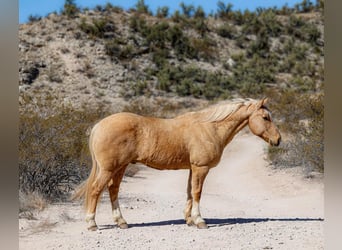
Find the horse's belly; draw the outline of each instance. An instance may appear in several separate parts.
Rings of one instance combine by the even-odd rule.
[[[185,169],[189,169],[190,167],[190,163],[188,160],[184,159],[171,159],[173,160],[167,159],[154,159],[154,160],[150,158],[150,159],[139,160],[137,161],[149,167],[160,170],[170,170]]]
[[[154,169],[161,170],[173,170],[186,169],[190,169],[190,165],[184,164],[164,164],[166,165],[155,164],[151,163],[153,164],[146,163],[148,164],[144,164]]]

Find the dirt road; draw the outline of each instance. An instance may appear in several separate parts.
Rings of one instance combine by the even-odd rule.
[[[80,203],[55,204],[36,215],[37,220],[19,219],[19,249],[182,249],[323,249],[324,242],[323,237],[324,210],[323,185],[322,179],[304,179],[297,169],[283,170],[273,170],[264,159],[266,145],[261,139],[249,134],[239,134],[227,147],[220,163],[216,168],[211,170],[206,180],[201,201],[201,212],[210,229],[200,230],[194,227],[188,227],[183,220],[183,213],[186,197],[186,187],[188,171],[158,171],[144,167],[134,178],[126,177],[120,188],[120,201],[123,214],[130,227],[126,230],[121,230],[115,227],[111,219],[111,210],[108,196],[105,192],[97,210],[97,223],[100,229],[95,232],[87,232],[83,213]]]

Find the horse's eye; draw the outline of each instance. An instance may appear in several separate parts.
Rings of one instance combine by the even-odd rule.
[[[264,116],[263,118],[264,120],[269,121],[269,117],[268,116]]]

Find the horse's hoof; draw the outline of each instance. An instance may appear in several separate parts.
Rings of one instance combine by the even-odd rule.
[[[96,231],[98,228],[96,225],[95,226],[91,226],[87,228],[89,231]]]
[[[189,226],[194,226],[195,225],[192,219],[191,218],[187,218],[189,219],[186,219],[186,224]]]
[[[118,225],[120,229],[127,229],[128,228],[128,224],[126,223],[122,223]]]
[[[208,229],[208,227],[206,223],[205,222],[201,222],[197,224],[197,228],[200,229]]]

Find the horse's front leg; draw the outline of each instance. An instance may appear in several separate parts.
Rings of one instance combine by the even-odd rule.
[[[185,220],[187,225],[192,225],[193,223],[191,216],[192,203],[193,199],[191,191],[192,174],[192,170],[190,168],[189,174],[187,188],[187,197],[186,206],[184,210],[184,214]]]
[[[202,190],[204,181],[209,171],[209,167],[192,165],[191,172],[192,170],[191,183],[192,204],[191,213],[191,219],[193,223],[198,227],[196,228],[203,229],[208,228],[208,227],[204,220],[201,216],[200,211],[200,207],[199,207]]]

